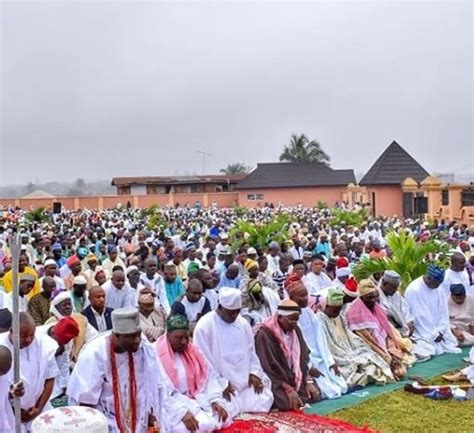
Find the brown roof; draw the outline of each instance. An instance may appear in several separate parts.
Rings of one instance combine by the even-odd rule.
[[[256,169],[237,185],[237,189],[300,187],[317,186],[344,186],[356,182],[354,173],[352,169],[346,170],[339,170],[333,169],[321,163],[297,163],[283,162],[281,163],[262,163],[258,164]]]
[[[182,176],[168,176],[122,177],[116,177],[112,179],[112,186],[148,185],[174,185],[197,184],[204,184],[208,183],[215,184],[227,183],[228,182],[234,184],[245,178],[246,174],[234,174],[232,175],[204,175]]]
[[[414,179],[415,181],[420,182],[430,175],[412,156],[395,141],[393,141],[371,167],[360,181],[359,185],[399,185],[405,179],[409,177]]]

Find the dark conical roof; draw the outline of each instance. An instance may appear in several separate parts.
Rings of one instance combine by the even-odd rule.
[[[390,185],[399,184],[408,177],[410,177],[419,182],[426,178],[429,174],[422,166],[395,141],[393,141],[376,161],[363,177],[359,183],[361,185]]]

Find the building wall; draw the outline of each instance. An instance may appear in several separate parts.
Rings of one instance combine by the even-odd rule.
[[[394,215],[403,216],[403,195],[401,186],[397,185],[391,186],[382,185],[380,186],[368,186],[367,189],[369,202],[372,204],[373,193],[375,193],[375,214],[378,216],[396,216]]]
[[[345,187],[303,187],[299,188],[282,188],[238,190],[239,204],[241,206],[250,207],[261,206],[267,203],[272,203],[276,205],[281,202],[286,206],[304,205],[302,206],[312,207],[316,205],[318,201],[326,202],[329,206],[333,206],[337,202],[342,200]],[[249,196],[255,196],[255,199],[250,199]]]
[[[130,195],[146,195],[147,193],[147,189],[145,185],[132,185],[131,188]]]

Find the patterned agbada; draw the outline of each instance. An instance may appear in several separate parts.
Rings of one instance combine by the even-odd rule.
[[[340,315],[334,318],[330,318],[323,312],[319,312],[316,316],[327,339],[329,349],[336,363],[341,374],[344,378],[350,388],[357,386],[364,386],[370,383],[384,384],[395,381],[389,365],[386,361],[366,344],[363,339],[350,331]]]
[[[45,296],[43,292],[42,292],[32,297],[28,304],[28,312],[32,317],[34,321],[37,326],[43,325],[49,318],[51,314],[50,311],[50,300]]]
[[[359,298],[354,301],[347,312],[347,320],[351,331],[353,331],[363,339],[369,346],[373,350],[377,353],[389,364],[396,379],[401,379],[406,373],[406,368],[414,363],[414,357],[410,354],[411,342],[407,339],[403,339],[400,335],[390,323],[386,313],[382,307],[376,302],[372,310],[367,307],[361,297],[377,291],[374,283],[369,280],[364,280],[360,282],[359,291]]]

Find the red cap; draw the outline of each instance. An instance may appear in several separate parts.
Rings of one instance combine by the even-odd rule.
[[[68,344],[71,340],[79,335],[79,327],[75,319],[70,316],[68,316],[57,322],[52,331],[56,341],[60,344]]]
[[[344,268],[349,266],[349,261],[344,257],[338,257],[336,261],[336,268]]]

